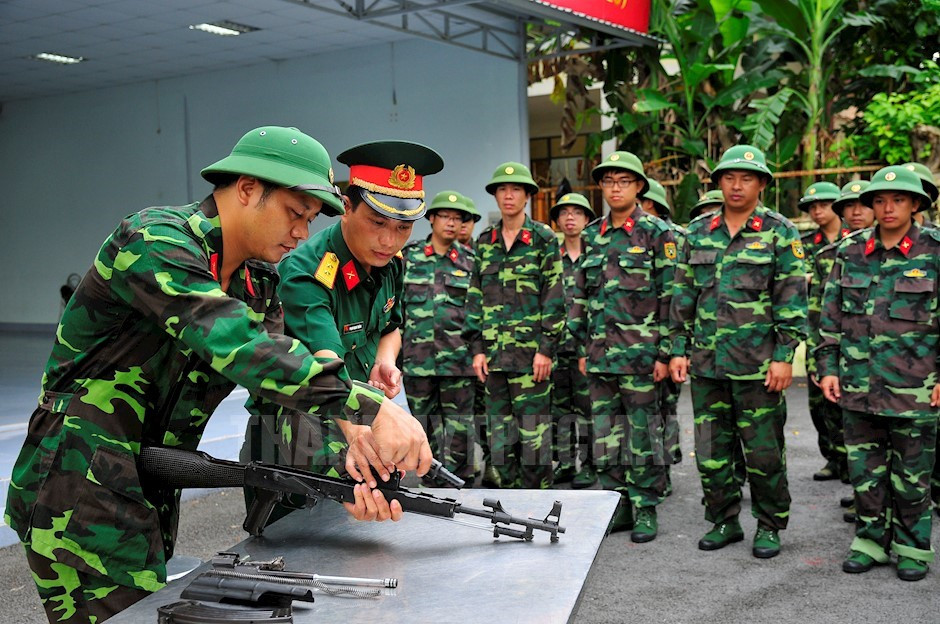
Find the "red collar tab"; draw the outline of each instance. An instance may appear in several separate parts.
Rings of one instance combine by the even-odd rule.
[[[913,245],[913,241],[906,235],[902,240],[899,245],[899,249],[904,256],[907,257]]]
[[[823,236],[822,232],[817,232],[813,240],[814,244],[818,244],[823,241]]]
[[[402,163],[392,169],[371,165],[359,164],[350,166],[350,183],[373,191],[399,197],[423,197],[423,177],[417,174],[412,166]]]
[[[219,258],[218,253],[215,253],[210,256],[210,270],[215,280],[219,282]]]
[[[842,228],[841,231],[841,237],[844,238],[848,236],[851,232],[850,229],[846,228]]]
[[[253,297],[257,296],[251,279],[248,267],[246,265],[245,270],[245,279],[246,289],[249,295]]]
[[[498,234],[497,230],[493,228],[491,235],[491,244],[495,244],[497,242]]]
[[[758,216],[753,216],[751,222],[750,228],[754,231],[761,231],[763,222],[762,218]]]
[[[720,226],[721,222],[721,215],[715,215],[712,219],[709,228],[711,232],[716,229]]]
[[[600,229],[600,233],[602,236],[605,234],[608,227],[608,221],[606,217],[602,222]]]
[[[521,240],[525,245],[530,245],[532,240],[532,232],[524,228],[521,233]]]
[[[458,252],[456,248],[451,248],[450,252],[448,254],[449,259],[453,262],[456,263],[458,259]]]
[[[628,233],[632,233],[635,226],[635,222],[632,218],[628,217],[625,221],[623,225],[623,229]]]
[[[867,256],[874,252],[876,243],[876,242],[873,236],[866,243],[864,252],[866,256]]]
[[[425,256],[430,256],[434,254],[434,252],[433,245],[429,244],[426,244],[424,248],[424,252]]]
[[[348,291],[352,290],[360,283],[360,279],[354,263],[351,259],[342,268],[343,278]]]

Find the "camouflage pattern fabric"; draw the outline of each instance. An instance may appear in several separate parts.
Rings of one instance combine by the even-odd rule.
[[[594,447],[595,463],[602,488],[617,491],[629,498],[635,508],[655,507],[665,498],[667,462],[662,445],[663,427],[657,404],[656,389],[651,375],[623,375],[594,373],[588,376],[594,424]]]
[[[927,562],[933,561],[934,554],[930,544],[932,520],[928,491],[931,468],[934,464],[937,432],[937,418],[930,417],[901,418],[868,414],[845,410],[843,414],[850,476],[854,491],[857,517],[855,538],[850,549],[867,554],[877,561],[887,563],[889,552]]]
[[[473,414],[473,378],[467,377],[433,376],[405,376],[408,405],[413,415],[424,425],[434,456],[439,458],[448,470],[470,483],[474,474],[472,452],[475,439]]]
[[[801,240],[807,260],[811,261],[820,250],[831,244],[835,244],[851,232],[844,223],[841,223],[839,232],[835,241],[829,241],[821,228],[817,228],[806,233],[801,236]],[[807,273],[811,272],[812,267],[807,265]]]
[[[693,375],[712,379],[764,380],[771,361],[791,363],[798,344],[805,339],[807,299],[802,245],[795,227],[784,216],[758,205],[742,229],[731,237],[723,218],[723,212],[701,216],[691,222],[682,261],[677,271],[671,311],[672,356],[690,356],[690,369]]]
[[[939,417],[940,408],[930,406],[931,392],[940,379],[940,317],[938,313],[940,275],[940,231],[922,229],[914,223],[899,245],[889,250],[884,248],[875,228],[866,229],[840,244],[831,277],[825,289],[820,330],[822,341],[815,353],[820,377],[831,375],[839,377],[842,395],[840,406],[845,410],[904,418]]]
[[[369,421],[377,412],[382,396],[368,385],[351,383],[340,360],[315,358],[298,341],[279,334],[281,314],[276,292],[277,274],[272,266],[251,260],[238,268],[226,293],[217,279],[223,253],[221,223],[211,196],[198,206],[150,208],[127,217],[103,244],[91,268],[66,306],[43,377],[39,408],[33,413],[24,445],[13,468],[5,519],[35,554],[114,584],[153,592],[165,584],[165,562],[172,555],[177,525],[179,492],[160,490],[140,484],[135,457],[142,445],[162,445],[195,450],[210,414],[236,384],[302,413]]]
[[[682,462],[682,451],[680,443],[680,427],[678,417],[678,404],[682,386],[667,378],[657,383],[657,390],[660,412],[663,422],[663,442],[667,457],[671,459],[671,464],[677,464]],[[666,220],[672,231],[678,251],[676,269],[678,270],[684,248],[685,240],[688,235],[688,231],[674,222]],[[674,287],[675,273],[670,287]]]
[[[486,383],[486,410],[491,459],[500,474],[505,488],[520,482],[526,487],[550,487],[552,482],[551,449],[551,381],[532,382],[533,358],[537,352],[551,359],[555,356],[565,323],[563,271],[558,241],[550,228],[526,216],[522,228],[507,251],[502,236],[502,221],[483,231],[477,241],[477,255],[467,300],[467,313],[463,338],[469,342],[471,355],[485,354],[490,375]],[[523,449],[536,452],[542,463],[532,464],[534,457],[522,455]],[[520,442],[517,432],[525,436]]]
[[[533,382],[531,373],[515,374],[491,371],[486,382],[486,406],[490,439],[491,460],[500,476],[503,488],[544,489],[553,485],[553,473],[551,451],[551,381]]]
[[[148,596],[149,592],[143,590],[120,586],[106,578],[81,572],[72,567],[56,562],[37,554],[26,544],[26,557],[44,609],[49,622],[64,624],[85,624],[102,622]]]
[[[738,449],[743,446],[744,461],[750,486],[752,514],[760,525],[780,531],[787,527],[791,499],[788,487],[784,433],[786,418],[786,403],[782,393],[770,393],[763,387],[763,381],[718,380],[701,377],[692,377],[696,461],[701,479],[705,502],[705,519],[715,524],[738,516],[741,508],[741,484],[734,474]]]

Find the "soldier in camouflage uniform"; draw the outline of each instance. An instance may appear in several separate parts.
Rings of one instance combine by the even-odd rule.
[[[891,552],[897,555],[897,577],[908,581],[923,579],[934,556],[930,542],[932,517],[929,504],[929,479],[934,464],[940,400],[940,289],[940,231],[923,229],[911,219],[914,212],[929,203],[916,174],[901,166],[890,166],[877,171],[860,200],[873,207],[878,225],[848,238],[839,248],[832,273],[824,293],[821,327],[822,343],[816,351],[824,396],[842,407],[849,468],[857,512],[856,533],[842,570],[857,574],[889,561]]]
[[[554,454],[558,461],[554,477],[555,484],[571,481],[573,488],[580,489],[593,485],[597,481],[596,471],[591,453],[592,442],[591,433],[592,427],[590,397],[586,378],[578,368],[578,349],[573,337],[566,326],[553,372],[553,424]],[[561,249],[567,310],[571,307],[575,276],[583,250],[581,234],[587,224],[596,217],[587,198],[579,193],[570,192],[560,197],[550,211],[550,216],[564,235]],[[576,461],[579,447],[585,451],[580,460],[580,470],[576,473]]]
[[[434,454],[441,457],[446,468],[469,483],[474,477],[472,454],[474,439],[473,371],[467,345],[460,335],[464,325],[466,297],[474,264],[474,252],[456,242],[457,232],[463,223],[472,222],[472,215],[456,191],[442,191],[435,196],[425,215],[431,223],[431,233],[426,240],[410,242],[403,250],[405,265],[403,301],[402,356],[408,402],[412,412],[426,427]]]
[[[278,276],[272,264],[308,233],[308,224],[318,213],[341,214],[344,208],[332,181],[329,156],[319,143],[295,129],[265,126],[245,134],[229,156],[201,172],[216,188],[203,202],[181,207],[152,207],[126,217],[106,241],[64,311],[42,381],[42,393],[12,474],[4,519],[23,542],[49,622],[100,622],[166,584],[166,562],[173,554],[179,511],[179,491],[141,482],[135,461],[141,447],[151,445],[195,450],[211,413],[236,384],[316,418],[348,418],[353,442],[363,436],[372,420],[381,463],[402,460],[401,466],[426,471],[431,458],[420,424],[369,386],[350,381],[340,360],[318,358],[281,332],[280,304],[275,292]],[[357,488],[355,504],[347,507],[358,519],[396,517],[383,498],[373,499],[368,489]],[[400,426],[404,436],[387,435]]]
[[[594,425],[594,452],[602,487],[618,491],[623,495],[611,531],[626,530],[633,523],[632,541],[642,543],[655,539],[658,529],[656,506],[665,498],[667,461],[663,449],[663,423],[658,406],[656,384],[668,375],[668,314],[677,255],[676,241],[667,223],[642,211],[636,198],[650,187],[639,158],[629,152],[613,152],[591,172],[601,187],[611,212],[608,216],[590,224],[584,231],[585,248],[575,286],[574,305],[569,312],[569,327],[584,356],[582,369],[588,374]]]
[[[457,235],[457,242],[473,250],[473,233],[475,224],[481,220],[482,216],[475,206],[475,202],[468,196],[458,193],[458,197],[471,215],[471,219],[460,224]]]
[[[758,522],[752,552],[759,559],[779,554],[779,531],[787,527],[790,502],[786,473],[784,428],[787,411],[783,392],[792,383],[792,365],[795,349],[806,336],[806,284],[802,245],[796,228],[783,216],[760,205],[760,194],[772,177],[762,153],[752,146],[740,145],[727,149],[712,174],[726,198],[720,213],[701,216],[690,224],[682,263],[677,275],[671,312],[672,352],[670,371],[675,381],[683,382],[691,371],[697,463],[704,491],[706,520],[716,524],[697,544],[701,550],[717,550],[744,538],[739,521],[741,491],[732,474],[734,448],[743,441],[753,512]]]
[[[681,386],[676,383],[668,376],[656,384],[660,413],[663,420],[663,439],[664,449],[671,465],[681,463],[682,459],[682,453],[679,441],[678,401],[680,396]],[[682,227],[672,221],[671,210],[666,194],[665,188],[657,181],[649,179],[650,187],[641,197],[640,202],[642,207],[647,213],[658,217],[667,223],[672,231],[677,248],[681,252],[688,232]],[[667,488],[667,495],[671,493],[671,483],[668,464],[666,468]]]
[[[689,217],[690,221],[695,219],[702,214],[712,213],[720,208],[723,203],[723,196],[720,189],[713,189],[703,194],[692,208]]]
[[[823,248],[841,240],[850,232],[833,209],[833,203],[840,198],[840,189],[832,182],[818,182],[808,186],[797,205],[800,210],[809,214],[818,227],[806,233],[802,237],[808,275],[808,291],[812,293],[814,260],[816,254]],[[847,481],[844,452],[839,451],[827,424],[841,417],[838,407],[825,400],[817,385],[812,380],[816,378],[814,361],[811,355],[806,358],[808,382],[808,400],[811,419],[817,432],[819,449],[826,462],[823,468],[813,474],[813,479],[819,481],[843,478]],[[820,299],[809,296],[808,325],[809,337],[813,336],[818,328]],[[807,343],[807,352],[811,353],[812,344]]]
[[[350,167],[349,184],[344,198],[347,208],[340,221],[319,232],[279,264],[282,281],[278,291],[283,307],[286,333],[295,338],[317,356],[343,358],[350,377],[381,389],[389,399],[399,394],[402,376],[396,364],[401,345],[401,296],[404,270],[401,250],[410,235],[415,221],[425,214],[423,178],[440,170],[444,163],[437,153],[422,145],[403,141],[379,141],[356,146],[341,153],[336,159]],[[249,421],[241,456],[243,461],[260,460],[337,476],[350,467],[342,421],[310,418],[296,411],[281,409],[253,396],[247,407],[254,417]],[[307,501],[298,495],[287,504],[275,506],[270,523]],[[386,481],[395,466],[380,466],[377,475]]]
[[[500,475],[502,487],[548,488],[552,486],[551,435],[551,367],[564,327],[565,318],[562,262],[558,242],[553,232],[547,225],[533,221],[524,211],[528,200],[538,189],[527,167],[517,162],[507,162],[498,167],[485,189],[495,197],[502,218],[496,225],[485,229],[477,240],[477,259],[469,293],[464,337],[470,342],[474,371],[486,385],[486,406],[492,461]]]

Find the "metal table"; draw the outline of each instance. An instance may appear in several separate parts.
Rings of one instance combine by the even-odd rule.
[[[583,589],[620,496],[617,492],[593,490],[430,490],[434,495],[455,498],[467,506],[481,508],[484,497],[499,498],[507,512],[515,516],[545,517],[555,499],[563,502],[560,525],[566,528],[558,543],[550,543],[548,533],[537,531],[532,542],[502,537],[440,519],[406,513],[401,521],[380,523],[356,522],[336,502],[324,501],[309,510],[296,511],[268,527],[262,537],[247,539],[230,550],[261,560],[283,555],[290,570],[327,575],[399,579],[398,588],[378,598],[355,598],[315,594],[315,603],[294,602],[294,622],[377,622],[390,615],[409,624],[451,622],[473,623],[514,622],[552,623],[573,621]],[[155,623],[157,607],[177,601],[182,591],[197,574],[210,566],[206,564],[109,620],[112,624]],[[457,517],[481,525],[486,520],[461,514]]]

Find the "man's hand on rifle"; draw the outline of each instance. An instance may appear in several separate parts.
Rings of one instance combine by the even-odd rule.
[[[377,483],[374,477],[365,467],[371,465],[376,475],[384,481],[388,481],[392,470],[415,470],[418,476],[423,476],[430,468],[432,456],[424,429],[417,420],[392,401],[384,400],[371,426],[355,425],[345,420],[337,421],[349,445],[346,457],[346,470],[355,481],[366,481],[371,488],[375,488]]]
[[[376,521],[381,522],[387,520],[397,521],[401,519],[403,512],[400,502],[395,499],[389,504],[380,490],[374,490],[364,483],[360,483],[354,486],[355,503],[342,503],[346,509],[356,520],[365,521]]]

